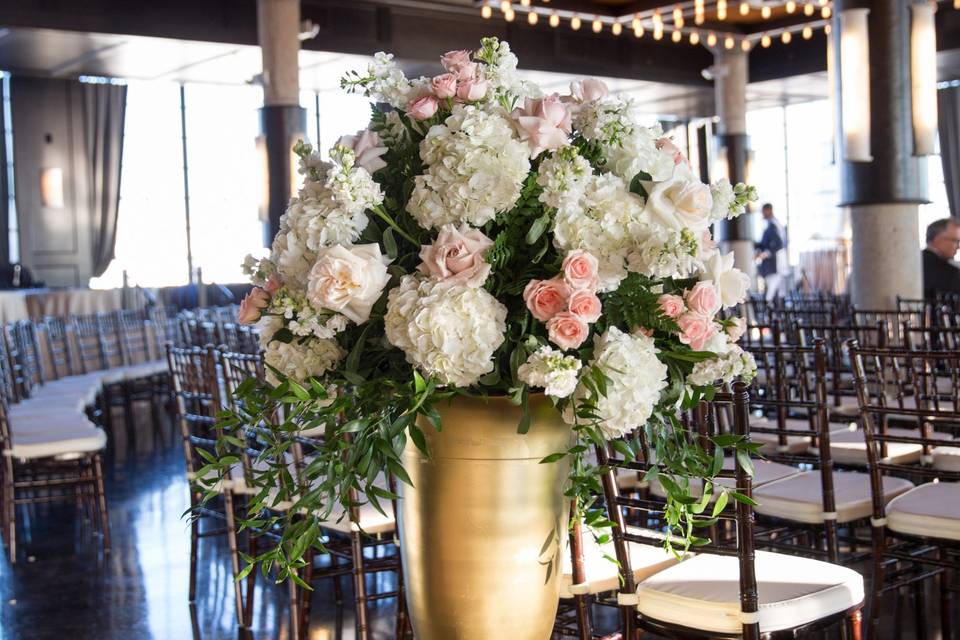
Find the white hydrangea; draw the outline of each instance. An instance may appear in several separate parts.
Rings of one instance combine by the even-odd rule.
[[[490,83],[491,95],[515,97],[521,100],[525,97],[537,98],[541,97],[542,93],[536,84],[522,80],[517,70],[518,66],[517,56],[512,52],[508,43],[494,38],[484,38],[481,49],[476,52],[476,57],[486,63],[479,66],[479,75]]]
[[[739,377],[748,383],[756,375],[756,363],[752,354],[745,351],[737,345],[731,343],[725,353],[719,353],[716,358],[701,361],[696,363],[687,378],[687,383],[696,386],[705,386],[712,385],[719,381],[725,383],[729,383]]]
[[[493,219],[497,213],[511,209],[519,198],[522,185],[530,169],[529,146],[518,139],[510,122],[501,112],[483,110],[472,105],[456,105],[444,124],[432,126],[420,146],[420,155],[427,167],[426,174],[416,177],[415,186],[406,208],[422,227],[429,229],[452,223],[468,223],[474,226],[480,226]]]
[[[582,105],[575,114],[574,126],[586,139],[599,143],[606,160],[604,169],[621,177],[629,184],[639,172],[648,173],[655,182],[669,178],[673,171],[675,163],[673,157],[657,148],[657,141],[664,134],[659,124],[649,127],[639,125],[633,101],[629,98],[611,97]]]
[[[579,359],[573,356],[564,355],[563,352],[554,349],[549,346],[543,346],[528,357],[527,361],[518,368],[518,377],[530,387],[543,388],[546,394],[558,398],[565,398],[574,392],[578,382],[578,375],[582,365]]]
[[[403,351],[408,361],[424,373],[437,378],[442,384],[463,387],[475,384],[481,376],[492,371],[494,367],[492,356],[505,339],[507,308],[484,289],[457,284],[447,284],[430,279],[420,279],[413,275],[406,275],[399,286],[390,291],[385,319],[385,330],[388,341]]]
[[[612,174],[591,175],[582,194],[578,199],[564,198],[554,217],[553,233],[555,246],[563,252],[579,249],[589,252],[599,260],[600,291],[614,291],[627,273],[625,260],[634,243],[636,235],[643,231],[641,219],[642,201],[634,194],[630,192],[622,179]]]
[[[687,229],[680,231],[648,224],[643,226],[643,231],[637,234],[635,244],[631,247],[627,256],[627,270],[655,278],[678,277],[683,278],[690,277],[704,267],[700,257],[699,244],[693,233]]]
[[[299,343],[287,343],[276,340],[272,340],[267,343],[264,355],[265,363],[275,368],[288,377],[300,382],[305,381],[311,377],[319,377],[334,367],[346,354],[339,346],[336,341],[327,339],[312,339]],[[276,385],[277,381],[268,368],[268,380]]]
[[[667,386],[667,366],[659,360],[653,338],[638,333],[627,334],[612,326],[595,339],[594,356],[589,366],[599,368],[610,380],[607,385],[607,394],[599,399],[597,409],[600,419],[599,427],[605,436],[612,439],[622,436],[644,425],[650,417],[663,389]],[[574,392],[574,398],[581,399],[588,395],[588,391],[582,383]],[[572,424],[574,420],[572,405],[563,412],[565,420]]]
[[[537,183],[543,189],[539,197],[539,201],[550,207],[559,208],[564,200],[578,200],[582,195],[587,185],[588,179],[594,172],[588,160],[577,153],[576,147],[565,146],[549,154],[541,163],[538,169]]]

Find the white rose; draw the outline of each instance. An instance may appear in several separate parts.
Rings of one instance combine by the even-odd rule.
[[[382,255],[378,244],[366,244],[348,248],[338,245],[321,249],[317,255],[317,260],[310,272],[308,280],[308,298],[314,306],[338,312],[360,325],[368,320],[372,306],[379,298],[390,277],[385,269],[390,260]]]
[[[734,261],[734,253],[722,254],[717,250],[706,263],[704,272],[701,276],[701,280],[712,282],[724,307],[732,307],[744,301],[750,286],[750,278],[745,273],[733,267]]]
[[[689,176],[682,170],[677,170],[671,179],[653,185],[646,203],[646,211],[655,222],[667,228],[679,230],[686,228],[699,232],[707,228],[710,223],[710,216],[712,209],[712,196],[708,186]]]

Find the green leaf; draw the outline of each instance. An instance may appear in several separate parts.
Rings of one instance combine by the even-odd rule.
[[[719,516],[725,509],[729,499],[729,495],[727,491],[723,490],[718,496],[713,508],[712,512],[712,516],[715,517]]]
[[[744,504],[752,506],[757,506],[758,504],[756,501],[742,493],[735,491],[730,491],[730,496],[735,500]]]
[[[382,238],[387,255],[392,259],[396,259],[398,255],[398,249],[393,228],[388,227],[384,232]]]
[[[755,472],[753,462],[748,452],[738,450],[736,453],[736,458],[740,466],[748,475],[753,476]]]
[[[534,221],[526,233],[525,241],[529,245],[535,244],[546,230],[550,220],[549,214],[545,213]]]
[[[422,431],[416,424],[411,424],[408,429],[409,434],[415,445],[424,455],[428,455],[426,440]]]
[[[564,452],[560,452],[551,454],[543,458],[540,462],[540,464],[550,464],[558,461],[564,458],[567,454]]]

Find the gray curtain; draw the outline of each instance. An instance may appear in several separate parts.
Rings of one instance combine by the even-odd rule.
[[[126,85],[83,83],[81,87],[84,146],[84,150],[87,167],[90,222],[93,235],[92,244],[92,276],[99,276],[103,274],[114,257],[116,240],[126,98],[127,89]]]
[[[938,123],[941,158],[950,212],[952,217],[960,217],[960,155],[960,87],[949,87],[938,90]]]

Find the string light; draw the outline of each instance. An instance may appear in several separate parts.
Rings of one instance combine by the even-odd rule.
[[[620,22],[616,22],[612,25],[611,29],[613,36],[617,36],[621,35],[622,31],[622,25]]]
[[[761,39],[761,46],[764,48],[768,48],[771,44],[771,39],[769,35],[768,34],[764,34]]]
[[[707,44],[709,47],[713,47],[716,45],[717,41],[717,37],[714,32],[710,32],[708,35],[707,40]]]
[[[642,30],[642,23],[639,14],[635,14],[632,20],[632,27],[636,32],[637,28]]]
[[[652,19],[655,25],[658,24],[662,24],[662,16],[659,9],[657,9],[654,13],[652,17]]]
[[[954,1],[953,5],[954,9],[960,9],[960,0],[954,0]]]
[[[819,2],[821,6],[825,6],[829,4],[829,0],[819,0]]]
[[[751,48],[751,44],[749,40],[745,39],[741,41],[741,49],[745,52],[749,52]]]
[[[531,0],[521,0],[521,5],[524,7],[529,7],[531,3]]]
[[[504,13],[504,18],[507,22],[511,22],[514,20],[515,16],[515,11],[511,9]]]
[[[653,38],[656,40],[661,40],[663,36],[663,28],[662,23],[654,23]]]
[[[717,16],[719,20],[725,20],[727,17],[727,0],[718,0],[717,7]]]
[[[579,15],[574,15],[571,19],[570,25],[571,29],[575,31],[580,29],[581,25],[581,19]]]
[[[725,48],[729,50],[734,48],[735,43],[733,37],[729,36],[727,36],[724,42],[724,44]]]
[[[785,6],[785,9],[788,14],[793,14],[796,10],[796,4],[795,0],[788,0]]]
[[[682,33],[678,30],[674,30],[671,35],[671,38],[672,42],[677,43],[681,42],[682,38]]]
[[[600,20],[599,17],[595,17],[592,23],[592,31],[595,33],[600,33],[603,28],[603,24]]]
[[[481,9],[481,14],[482,18],[486,19],[490,19],[492,16],[492,8],[488,5],[484,5]]]
[[[813,15],[815,10],[814,4],[809,2],[804,5],[803,11],[804,15],[809,17]]]
[[[673,11],[673,19],[674,23],[677,28],[681,28],[685,25],[685,20],[681,9],[678,4]]]
[[[741,2],[739,6],[739,13],[743,16],[747,16],[750,12],[750,6],[748,2]]]
[[[644,34],[644,28],[642,24],[637,24],[639,25],[635,27],[633,31],[636,38],[642,38]]]
[[[761,14],[764,19],[769,19],[771,15],[772,12],[770,6],[766,5],[764,5],[761,10]]]
[[[792,39],[792,34],[788,31],[784,31],[781,36],[781,40],[783,44],[788,44],[790,43]]]
[[[538,23],[539,17],[538,13],[534,11],[528,12],[528,23],[532,26],[534,26]]]
[[[831,31],[831,26],[830,24],[826,24],[825,26],[824,24],[824,31],[825,35],[830,35]]]
[[[699,44],[700,40],[700,34],[696,31],[691,32],[689,37],[689,41],[691,45],[695,45]]]
[[[500,8],[501,12],[505,14],[512,10],[512,8],[510,0],[501,0],[500,4]]]
[[[832,16],[832,11],[830,6],[823,6],[821,10],[821,17],[824,19],[828,19]],[[956,1],[960,2],[960,0]]]
[[[554,28],[558,27],[560,23],[560,18],[558,14],[554,12],[550,16],[549,21],[549,25]]]
[[[802,31],[802,35],[803,39],[807,40],[811,39],[813,35],[813,31],[811,27],[809,26],[805,26]]]

